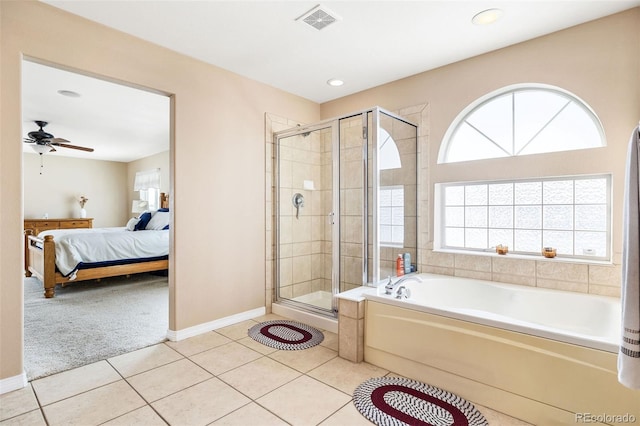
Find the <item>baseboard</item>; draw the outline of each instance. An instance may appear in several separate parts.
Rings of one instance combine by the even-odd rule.
[[[179,341],[214,330],[258,317],[266,314],[265,306],[251,310],[243,312],[191,327],[177,331],[171,330],[167,330],[167,338],[171,341]]]
[[[6,393],[26,387],[28,383],[26,372],[24,370],[22,374],[4,379],[0,379],[0,395]]]

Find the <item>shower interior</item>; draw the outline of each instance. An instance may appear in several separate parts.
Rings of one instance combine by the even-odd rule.
[[[370,109],[314,124],[274,133],[275,151],[274,165],[275,271],[275,302],[305,311],[334,318],[337,313],[336,294],[365,285],[372,285],[387,277],[396,275],[396,259],[399,254],[409,253],[413,264],[417,263],[417,126],[377,106]]]

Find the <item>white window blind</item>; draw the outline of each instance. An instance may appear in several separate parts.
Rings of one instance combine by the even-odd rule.
[[[160,190],[161,186],[161,178],[160,169],[159,168],[155,169],[136,172],[134,183],[134,191],[147,190],[152,188]]]

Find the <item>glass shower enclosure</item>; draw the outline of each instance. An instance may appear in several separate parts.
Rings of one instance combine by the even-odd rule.
[[[396,256],[408,254],[413,264],[417,264],[417,126],[390,112],[377,107],[314,124],[274,133],[275,153],[274,165],[275,271],[276,302],[329,317],[337,314],[336,294],[356,287],[375,284],[389,276],[396,276]]]

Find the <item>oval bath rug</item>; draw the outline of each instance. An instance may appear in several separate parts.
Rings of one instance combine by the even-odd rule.
[[[255,325],[248,330],[248,335],[255,340],[267,346],[282,350],[297,350],[306,349],[320,344],[324,339],[323,333],[315,328],[299,322],[286,320],[276,320],[263,322]]]
[[[394,377],[382,377],[369,379],[358,386],[354,391],[353,400],[355,406],[361,414],[376,425],[395,426],[407,425],[418,426],[484,426],[488,425],[486,418],[479,412],[473,404],[458,396],[442,389],[410,379]]]

